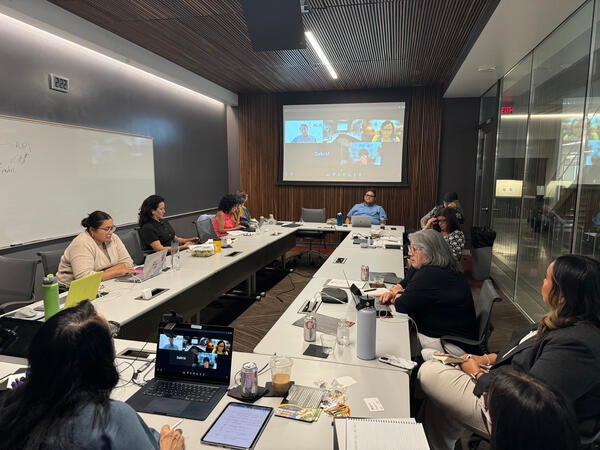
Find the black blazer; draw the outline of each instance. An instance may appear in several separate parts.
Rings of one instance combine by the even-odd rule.
[[[496,370],[509,367],[519,372],[526,373],[546,383],[563,394],[573,404],[578,420],[582,422],[590,418],[600,417],[600,328],[588,323],[579,322],[572,326],[547,332],[541,339],[531,338],[520,345],[516,345],[528,332],[522,333],[514,338],[502,352],[498,353],[498,358],[491,370]],[[490,379],[488,374],[480,376],[474,390],[475,395],[480,395],[488,390]]]

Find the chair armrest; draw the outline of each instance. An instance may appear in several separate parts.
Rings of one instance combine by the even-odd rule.
[[[477,340],[469,339],[461,337],[447,335],[440,338],[441,343],[443,350],[447,352],[445,344],[450,343],[456,344],[462,348],[461,344],[466,345],[473,347],[479,347],[481,343]]]
[[[27,300],[17,301],[7,302],[0,304],[0,314],[3,314],[19,308],[23,306],[25,306],[34,302],[33,298],[32,300]]]

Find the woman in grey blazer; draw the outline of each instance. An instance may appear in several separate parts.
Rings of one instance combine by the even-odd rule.
[[[542,297],[549,307],[549,312],[543,316],[535,328],[516,335],[502,352],[482,355],[463,355],[464,362],[456,367],[444,365],[438,361],[429,361],[422,366],[418,375],[422,388],[427,397],[422,410],[424,426],[431,449],[453,449],[456,441],[467,429],[485,436],[489,435],[481,413],[482,405],[482,394],[488,390],[490,375],[486,372],[508,368],[531,375],[561,393],[573,407],[582,433],[590,432],[595,428],[600,416],[600,307],[600,262],[592,258],[575,255],[563,255],[549,265],[541,290]]]

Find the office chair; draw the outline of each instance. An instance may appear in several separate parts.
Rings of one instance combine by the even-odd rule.
[[[476,305],[476,319],[478,327],[478,335],[476,340],[455,336],[442,336],[440,339],[443,348],[447,353],[446,344],[451,343],[458,346],[468,353],[488,353],[488,340],[493,330],[493,328],[490,322],[492,309],[494,303],[502,300],[498,295],[490,279],[484,281],[480,292],[479,299]]]
[[[139,265],[144,264],[145,258],[145,253],[143,249],[139,233],[137,229],[132,229],[125,232],[119,236],[124,245],[133,261],[134,265]]]
[[[56,275],[58,271],[60,260],[65,250],[52,250],[50,251],[43,251],[36,253],[41,259],[42,266],[44,275],[52,274]]]
[[[203,243],[210,239],[214,239],[218,237],[213,225],[212,218],[210,215],[203,214],[198,217],[193,223],[195,225],[199,240],[200,243]]]
[[[296,238],[301,238],[308,242],[309,246],[308,250],[299,254],[298,257],[302,257],[304,254],[308,254],[308,261],[311,265],[311,254],[315,254],[322,259],[326,259],[326,256],[319,252],[313,250],[312,246],[313,242],[318,240],[322,242],[325,249],[325,240],[326,234],[324,231],[310,230],[303,230],[301,229],[296,232]],[[300,220],[304,222],[325,223],[326,221],[326,209],[324,208],[316,209],[302,208]]]
[[[0,314],[16,309],[31,303],[34,301],[34,290],[37,264],[38,260],[25,260],[0,256]]]

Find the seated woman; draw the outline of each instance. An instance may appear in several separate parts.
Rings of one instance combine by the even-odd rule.
[[[66,249],[60,260],[57,276],[59,283],[68,287],[72,281],[88,276],[96,272],[103,271],[103,281],[127,274],[133,271],[133,261],[123,243],[114,232],[116,228],[110,215],[102,211],[94,211],[81,221],[81,225],[85,228],[70,244]]]
[[[466,428],[485,436],[489,435],[481,415],[481,395],[489,390],[490,376],[497,370],[508,368],[533,376],[562,394],[573,407],[579,424],[580,432],[588,432],[593,429],[600,414],[600,382],[598,376],[600,369],[600,262],[588,257],[576,255],[563,255],[549,265],[541,290],[541,296],[550,309],[541,319],[534,330],[521,332],[499,353],[485,354],[481,356],[463,355],[464,362],[458,367],[446,366],[437,361],[430,361],[421,366],[418,376],[423,391],[427,396],[422,409],[424,427],[431,449],[453,449],[456,441]],[[490,365],[492,370],[487,374],[485,368]]]
[[[443,197],[443,203],[435,206],[426,214],[420,219],[420,223],[421,227],[424,227],[428,220],[434,217],[438,216],[440,211],[445,208],[452,208],[456,211],[456,215],[458,220],[461,225],[464,221],[464,215],[462,211],[461,205],[458,199],[458,194],[455,192],[446,192]]]
[[[398,312],[408,314],[416,323],[420,343],[424,349],[443,351],[439,337],[446,335],[451,335],[474,339],[477,332],[475,312],[471,290],[461,268],[440,233],[433,230],[422,230],[409,235],[410,245],[408,254],[412,272],[404,285],[397,285],[381,296],[381,303],[392,303]],[[433,351],[422,352],[425,360]],[[463,353],[457,346],[451,350]]]
[[[490,433],[490,448],[497,450],[528,450],[533,449],[556,450],[576,450],[580,448],[576,419],[571,407],[562,395],[550,388],[544,383],[528,375],[510,369],[494,371],[488,394],[484,396],[482,407]]]
[[[441,233],[444,238],[449,245],[454,256],[458,260],[460,260],[465,244],[465,238],[464,234],[461,230],[460,224],[457,217],[456,212],[453,208],[448,207],[441,210],[436,216],[429,219],[421,229],[433,229]]]
[[[238,209],[238,201],[235,195],[227,194],[219,200],[218,210],[213,220],[213,226],[218,236],[223,236],[227,235],[229,231],[239,230],[244,228],[234,217]]]
[[[108,322],[94,308],[89,301],[83,301],[75,307],[63,310],[44,323],[33,339],[29,351],[29,373],[24,383],[11,391],[5,393],[0,402],[0,425],[3,431],[1,449],[61,449],[74,448],[97,449],[183,449],[184,440],[180,430],[173,430],[167,425],[163,426],[160,433],[148,427],[140,416],[128,405],[122,402],[110,399],[111,392],[119,380],[119,375],[114,362],[115,351]]]
[[[145,249],[148,250],[160,251],[165,249],[171,251],[171,242],[176,241],[180,244],[180,249],[185,249],[190,245],[198,241],[198,238],[184,238],[177,236],[168,221],[163,220],[166,210],[164,198],[158,195],[152,195],[144,200],[140,208],[139,215],[140,236]]]
[[[244,227],[244,228],[248,227],[249,223],[251,219],[249,211],[245,205],[248,199],[247,193],[243,191],[237,191],[235,195],[237,199],[238,205],[237,211],[233,215],[234,221],[238,223]]]

